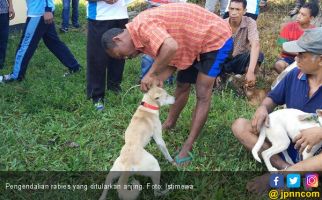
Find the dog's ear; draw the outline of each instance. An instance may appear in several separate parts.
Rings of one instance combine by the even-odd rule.
[[[306,114],[303,114],[298,116],[298,118],[300,121],[304,121],[308,120],[312,118],[312,114],[308,114],[310,113]]]
[[[316,114],[320,117],[322,117],[322,109],[317,109],[316,112]]]

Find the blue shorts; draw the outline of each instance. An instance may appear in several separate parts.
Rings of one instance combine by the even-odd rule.
[[[282,57],[284,58],[280,58],[276,61],[280,61],[281,60],[289,64],[289,65],[293,63],[294,61],[295,63],[295,59],[292,57]]]
[[[177,75],[177,81],[183,83],[192,83],[190,84],[196,83],[197,76],[199,72],[200,72],[214,78],[218,76],[220,74],[222,66],[232,53],[233,49],[233,39],[229,38],[224,45],[224,46],[217,50],[201,54],[200,55],[200,59],[199,61],[195,60],[191,67],[188,68],[184,70],[180,70]]]
[[[291,143],[287,150],[288,153],[290,157],[293,161],[295,163],[297,163],[303,160],[301,155],[299,154],[298,150],[294,148],[295,143]],[[322,147],[318,149],[314,154],[314,156],[319,154],[322,153]],[[280,155],[285,162],[285,160],[284,156],[281,152]]]

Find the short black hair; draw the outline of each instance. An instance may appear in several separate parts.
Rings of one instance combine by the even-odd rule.
[[[309,3],[305,3],[301,8],[306,8],[310,10],[310,12],[311,16],[316,17],[319,13],[319,5],[317,3],[311,2],[307,2]]]
[[[246,9],[247,5],[247,0],[231,0],[230,3],[231,4],[233,2],[242,3],[243,4],[243,8]]]
[[[114,37],[122,33],[123,31],[124,33],[124,29],[118,28],[113,28],[108,30],[102,35],[101,42],[102,46],[105,50],[114,48],[116,45],[114,41],[113,40]]]

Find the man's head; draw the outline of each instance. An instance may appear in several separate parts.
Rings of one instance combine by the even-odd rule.
[[[299,53],[296,57],[297,64],[301,71],[307,74],[313,74],[317,71],[322,71],[322,29],[321,27],[319,28],[309,29],[305,31],[303,35],[297,40],[295,41],[287,42],[283,43],[283,47],[284,51],[292,53]]]
[[[303,25],[310,24],[313,19],[318,15],[319,11],[319,5],[315,3],[309,2],[311,3],[305,3],[301,8],[298,15],[297,16],[296,21],[301,25]]]
[[[242,17],[246,12],[247,1],[245,0],[231,0],[230,4],[229,5],[229,17],[231,22],[240,22],[242,18]]]
[[[106,53],[113,58],[122,59],[132,58],[138,55],[140,53],[135,48],[130,35],[128,31],[123,29],[117,28],[114,28],[110,29],[104,33],[101,39],[102,45]]]

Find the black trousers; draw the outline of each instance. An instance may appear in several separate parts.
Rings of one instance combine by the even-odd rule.
[[[7,45],[9,32],[9,14],[7,13],[2,13],[4,14],[0,14],[0,68],[1,70],[4,66],[6,54]]]
[[[109,57],[106,53],[101,44],[101,38],[104,33],[108,30],[112,28],[125,28],[125,25],[128,21],[128,19],[99,21],[89,19],[88,22],[87,49],[87,97],[95,101],[99,98],[104,98],[105,92],[105,83],[107,88],[113,90],[120,89],[120,86],[124,69],[125,60],[120,60]]]

